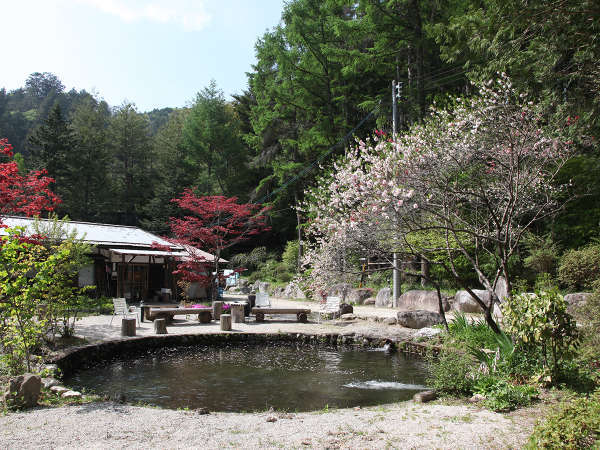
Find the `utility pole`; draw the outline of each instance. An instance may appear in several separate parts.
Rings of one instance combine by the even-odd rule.
[[[400,294],[400,278],[399,263],[398,252],[393,252],[393,306],[396,307],[398,306],[398,301]],[[395,142],[397,138],[397,98],[398,94],[396,80],[392,80],[392,140]]]

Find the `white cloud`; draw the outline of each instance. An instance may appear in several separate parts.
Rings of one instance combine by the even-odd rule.
[[[210,14],[206,11],[203,0],[87,0],[76,0],[77,2],[85,4],[95,8],[105,13],[113,15],[126,22],[131,22],[147,20],[152,22],[177,24],[189,31],[198,31],[204,28],[210,21]]]

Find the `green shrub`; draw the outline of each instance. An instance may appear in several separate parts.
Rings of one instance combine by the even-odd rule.
[[[496,350],[496,341],[495,332],[486,324],[484,320],[470,321],[464,313],[456,313],[454,317],[449,324],[449,336],[466,349],[472,347]]]
[[[529,405],[539,394],[538,390],[535,387],[526,385],[515,385],[501,378],[490,376],[483,376],[474,384],[473,391],[486,397],[483,402],[484,406],[494,411],[501,412],[509,411],[521,406]]]
[[[540,291],[535,294],[525,293],[509,297],[502,307],[505,330],[514,338],[518,351],[533,354],[541,354],[544,369],[550,370],[550,377],[553,382],[559,374],[562,364],[573,356],[573,351],[579,340],[579,334],[574,320],[566,311],[567,305],[562,296],[555,290],[550,291]]]
[[[579,290],[592,287],[594,281],[598,280],[600,276],[600,245],[591,245],[580,249],[567,251],[562,258],[558,273],[560,281],[569,287]]]
[[[542,449],[571,449],[600,448],[600,390],[596,390],[589,398],[581,397],[559,404],[545,419],[537,424],[530,438],[527,449]]]
[[[299,244],[297,240],[288,241],[281,257],[282,261],[285,265],[288,272],[292,273],[296,273],[298,266],[298,258]]]
[[[430,356],[428,359],[429,367],[429,375],[427,379],[427,384],[441,394],[458,396],[471,394],[474,383],[473,374],[475,370],[474,360],[468,355],[461,353],[449,351],[441,354],[437,357]]]

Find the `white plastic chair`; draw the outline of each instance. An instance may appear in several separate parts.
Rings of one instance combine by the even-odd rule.
[[[256,307],[271,307],[270,298],[268,293],[264,293],[260,292],[256,293],[255,304]]]
[[[109,325],[110,327],[115,316],[119,315],[125,317],[129,317],[127,316],[133,315],[137,322],[138,321],[136,311],[136,307],[132,306],[128,307],[125,298],[113,298],[114,312]]]
[[[325,303],[322,307],[318,312],[318,318],[320,323],[322,316],[327,315],[327,316],[332,315],[334,316],[339,313],[340,309],[340,301],[341,303],[340,297],[334,296],[328,296]]]

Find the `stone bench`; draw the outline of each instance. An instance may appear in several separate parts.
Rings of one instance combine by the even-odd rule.
[[[284,308],[262,307],[252,307],[252,312],[256,317],[256,322],[261,322],[265,320],[265,314],[275,315],[282,314],[295,314],[297,318],[298,322],[306,323],[308,314],[310,314],[311,310],[303,308]]]

